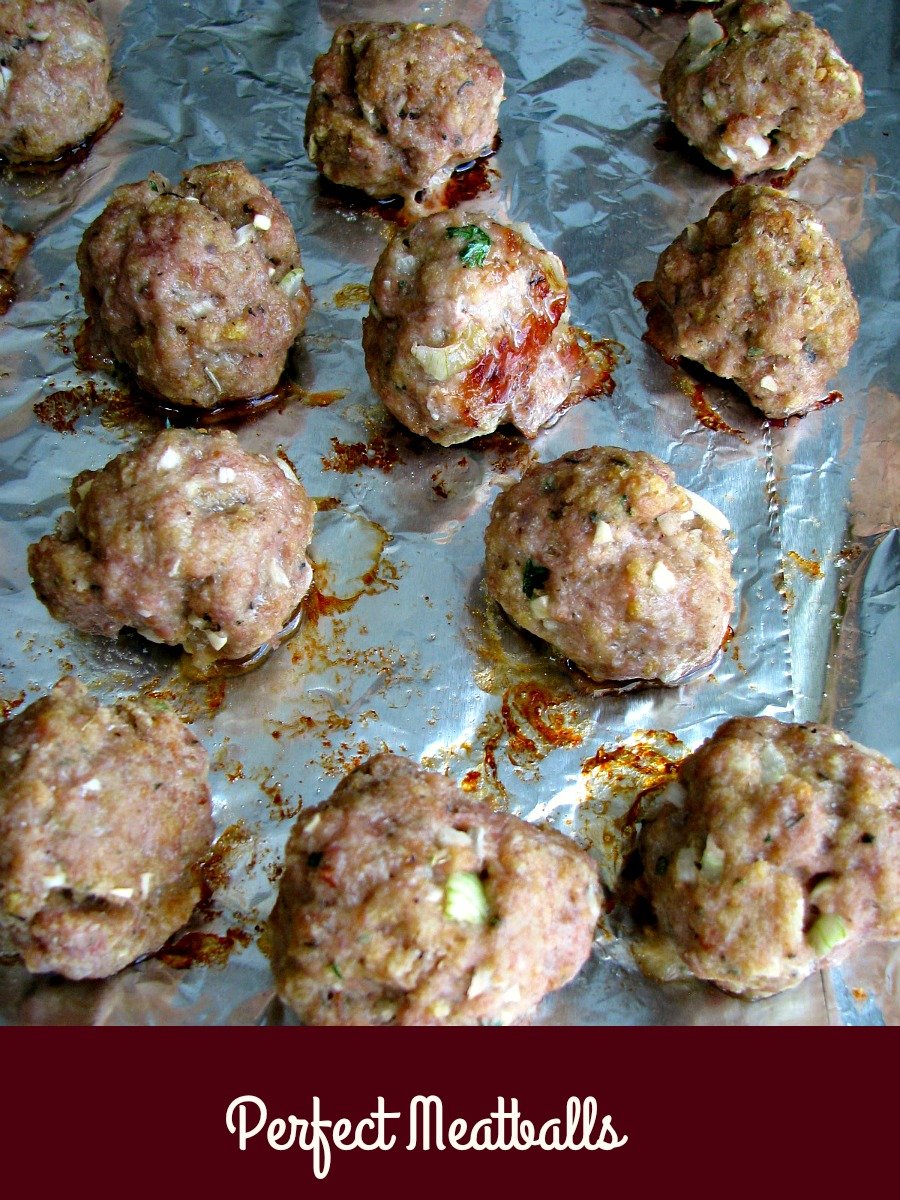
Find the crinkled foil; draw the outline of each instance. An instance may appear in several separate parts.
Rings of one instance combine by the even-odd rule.
[[[898,129],[889,80],[892,3],[804,3],[865,75],[868,115],[842,131],[790,182],[789,193],[813,204],[842,245],[863,314],[852,362],[835,382],[846,399],[784,427],[772,427],[734,396],[706,383],[695,396],[643,342],[644,315],[632,292],[683,225],[704,215],[728,182],[670,147],[658,93],[659,69],[685,31],[685,13],[635,4],[568,0],[435,3],[101,0],[125,115],[82,162],[59,179],[2,179],[2,219],[36,238],[19,276],[19,298],[0,326],[0,702],[14,713],[72,670],[104,699],[135,690],[168,697],[210,750],[219,844],[212,874],[213,899],[164,951],[104,982],[68,983],[0,965],[0,1018],[8,1023],[250,1024],[284,1022],[259,941],[291,821],[301,806],[322,801],[351,766],[385,747],[447,772],[471,792],[533,820],[550,822],[591,848],[611,884],[626,852],[622,819],[637,794],[731,714],[827,719],[896,759],[898,589],[896,368],[891,365],[897,186],[891,167]],[[32,594],[25,548],[53,527],[77,471],[99,467],[154,425],[110,377],[77,370],[72,345],[83,318],[74,258],[83,231],[117,184],[225,157],[241,157],[281,198],[296,226],[316,304],[290,369],[298,396],[237,430],[248,450],[287,455],[319,505],[314,544],[316,587],[297,636],[251,675],[191,683],[174,653],[125,636],[115,643],[85,636],[56,623]],[[574,321],[595,336],[621,342],[613,394],[575,406],[533,443],[508,435],[441,450],[408,435],[389,420],[368,386],[359,337],[367,282],[392,227],[322,191],[302,146],[311,65],[340,21],[362,17],[465,21],[478,31],[507,72],[501,148],[487,169],[491,189],[468,206],[529,224],[569,268]],[[649,450],[673,465],[681,483],[711,499],[732,520],[738,595],[731,640],[711,670],[681,687],[608,695],[553,661],[505,623],[483,594],[482,539],[492,498],[528,463],[594,443]],[[898,1019],[897,948],[877,947],[775,999],[748,1004],[698,984],[651,984],[633,965],[625,939],[605,930],[580,978],[540,1007],[545,1024],[874,1024]]]

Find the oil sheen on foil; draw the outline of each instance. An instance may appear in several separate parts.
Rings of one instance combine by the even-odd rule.
[[[637,794],[732,714],[829,721],[898,761],[900,689],[892,661],[898,638],[897,391],[891,300],[897,254],[896,103],[890,88],[890,0],[861,5],[808,0],[802,4],[864,74],[868,111],[795,175],[788,193],[813,205],[841,244],[862,314],[860,339],[836,384],[846,399],[779,428],[709,383],[694,396],[642,340],[645,317],[632,288],[652,275],[658,253],[690,222],[704,215],[728,182],[670,147],[657,85],[659,69],[685,31],[686,12],[591,0],[448,0],[429,4],[244,0],[97,0],[114,50],[114,86],[125,114],[83,162],[58,178],[0,180],[4,222],[36,238],[18,277],[19,297],[0,326],[0,700],[4,714],[19,711],[71,670],[103,699],[138,691],[167,698],[210,750],[218,835],[211,902],[162,952],[103,982],[66,983],[0,964],[0,1020],[9,1023],[251,1024],[284,1022],[260,941],[290,824],[301,807],[324,800],[347,770],[381,748],[408,755],[524,818],[551,823],[593,851],[609,884],[623,861],[623,817]],[[77,370],[72,345],[83,320],[74,257],[79,240],[116,185],[226,157],[241,158],[282,200],[296,228],[315,305],[290,367],[293,399],[236,430],[246,449],[286,455],[319,505],[314,538],[315,592],[296,637],[251,674],[192,683],[173,653],[134,638],[94,639],[57,624],[32,594],[25,548],[54,527],[75,473],[102,465],[160,422],[136,407],[111,376]],[[322,190],[301,142],[312,62],[340,23],[352,18],[467,22],[483,39],[507,73],[499,150],[486,169],[489,188],[468,206],[529,225],[568,266],[574,323],[619,345],[613,395],[580,403],[533,442],[502,434],[443,450],[406,434],[387,415],[368,386],[360,343],[368,280],[392,226]],[[680,687],[609,695],[572,674],[513,631],[483,593],[483,535],[492,498],[529,463],[595,443],[649,450],[672,465],[681,484],[709,498],[731,520],[738,592],[731,639],[711,671]],[[578,980],[542,1004],[536,1021],[546,1024],[876,1024],[898,1020],[897,947],[876,947],[776,998],[749,1004],[698,984],[651,984],[633,965],[625,939],[610,925]]]

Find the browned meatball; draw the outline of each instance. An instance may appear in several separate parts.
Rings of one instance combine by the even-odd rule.
[[[271,922],[273,968],[279,995],[309,1025],[468,1025],[511,1022],[529,1012],[544,995],[575,976],[589,953],[599,912],[597,869],[589,856],[563,835],[533,826],[466,796],[445,776],[425,771],[407,759],[381,753],[345,777],[328,802],[301,813],[288,841],[285,868]]]
[[[185,725],[162,704],[127,700],[103,707],[74,678],[66,677],[46,696],[0,726],[0,945],[21,955],[30,972],[59,972],[73,979],[109,976],[140,956],[156,950],[189,917],[200,896],[198,865],[208,852],[213,834],[206,753]]]
[[[862,941],[900,938],[900,772],[886,759],[827,726],[783,724],[770,718],[728,720],[702,747],[681,763],[674,801],[670,790],[658,815],[643,826],[640,842],[646,884],[662,937],[693,974],[730,992],[751,998],[767,996],[797,984],[818,967],[836,962]]]
[[[507,421],[531,438],[563,410],[593,390],[589,359],[568,322],[568,289],[564,267],[558,258],[538,244],[528,226],[511,227],[497,223],[483,214],[468,214],[464,221],[445,212],[419,220],[411,229],[398,232],[377,262],[370,289],[372,306],[362,326],[366,366],[373,388],[393,415],[411,430],[445,446],[490,432]]]
[[[58,531],[29,547],[29,567],[37,594],[55,617],[89,633],[113,637],[126,625],[155,642],[177,645],[200,657],[244,658],[277,636],[309,587],[312,572],[304,553],[311,537],[315,506],[286,464],[244,451],[232,433],[170,429],[146,441],[135,450],[121,454],[99,471],[84,471],[74,479],[70,493],[71,512],[63,514]]]
[[[239,162],[227,161],[192,168],[176,188],[154,172],[147,181],[116,188],[102,214],[87,228],[77,254],[83,298],[97,338],[134,373],[140,385],[153,395],[181,404],[209,408],[231,400],[260,397],[274,390],[283,372],[290,347],[303,328],[312,298],[304,281],[298,246],[287,214],[272,193]]]
[[[329,51],[316,59],[305,130],[306,150],[316,167],[333,182],[362,190],[379,199],[399,195],[408,201],[444,180],[454,167],[490,152],[497,132],[497,114],[503,98],[504,72],[470,29],[458,23],[439,26],[393,22],[356,22],[337,29]]]
[[[115,103],[108,89],[111,56],[103,25],[82,0],[0,0],[0,151],[12,164],[50,162],[97,131],[112,115]]]
[[[862,78],[840,55],[832,39],[804,12],[794,12],[785,0],[733,0],[712,11],[697,12],[689,22],[687,35],[662,71],[661,91],[675,125],[711,163],[741,178],[764,170],[789,168],[797,159],[813,159],[838,127],[863,115]]]
[[[721,531],[728,521],[707,502],[678,486],[669,467],[648,453],[597,447],[573,452],[550,463],[535,465],[495,499],[486,533],[486,589],[515,623],[543,640],[597,681],[674,683],[713,660],[724,640],[732,605],[731,555]]]
[[[652,283],[639,285],[638,294],[648,308],[649,339],[665,356],[692,359],[720,377],[732,379],[766,415],[777,419],[806,412],[824,399],[829,379],[846,364],[859,329],[859,313],[839,248],[810,207],[765,186],[743,185],[720,196],[707,217],[687,227],[660,257]]]
[[[15,300],[16,292],[14,277],[20,263],[29,250],[32,240],[30,235],[19,234],[4,224],[0,223],[0,316],[6,312]]]

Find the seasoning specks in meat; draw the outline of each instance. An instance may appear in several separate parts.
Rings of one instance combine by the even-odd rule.
[[[681,763],[675,793],[668,789],[658,812],[645,818],[639,841],[646,890],[658,923],[655,940],[670,948],[694,975],[732,993],[751,998],[768,996],[797,984],[819,967],[838,962],[849,950],[867,941],[900,938],[900,771],[885,758],[826,726],[784,724],[770,718],[737,718],[724,723],[705,744]],[[666,961],[657,944],[653,958]],[[638,946],[639,962],[649,962]]]
[[[596,867],[588,855],[564,836],[491,809],[464,794],[445,776],[425,771],[407,759],[381,753],[343,779],[329,801],[300,814],[288,842],[285,867],[271,919],[273,969],[280,997],[310,1025],[471,1025],[512,1022],[528,1014],[543,996],[572,979],[589,954],[600,909]]]
[[[378,199],[400,195],[414,209],[416,193],[432,188],[457,166],[490,152],[497,132],[497,114],[503,98],[504,71],[470,29],[456,22],[445,26],[394,22],[359,22],[339,27],[328,51],[316,59],[305,130],[306,148],[311,160],[331,182],[361,190]]]
[[[78,146],[104,125],[110,117],[116,104],[108,89],[110,53],[104,27],[83,0],[0,0],[0,152],[12,165],[52,162],[69,149]]]
[[[697,12],[688,23],[688,34],[662,71],[661,91],[676,127],[711,163],[741,178],[763,171],[787,169],[799,159],[813,159],[838,127],[863,115],[864,107],[861,76],[842,57],[828,33],[818,28],[808,13],[794,12],[785,0],[734,0],[711,11]]]
[[[674,683],[714,660],[726,635],[734,589],[730,553],[721,530],[728,522],[709,503],[676,485],[672,470],[649,453],[595,447],[572,452],[553,462],[535,465],[496,498],[486,533],[485,577],[487,590],[516,624],[543,640],[597,682]]]
[[[105,977],[157,948],[188,919],[200,896],[198,866],[209,850],[213,834],[206,753],[189,729],[162,704],[125,700],[103,707],[74,678],[64,677],[49,694],[0,726],[0,950],[18,953],[31,972],[57,972],[74,979]]]
[[[311,584],[311,569],[304,553],[311,537],[315,507],[300,483],[275,462],[243,450],[232,432],[203,433],[191,430],[168,430],[110,461],[102,470],[81,472],[70,489],[71,511],[62,516],[59,530],[29,547],[29,566],[36,592],[55,617],[89,633],[115,637],[124,626],[132,628],[152,641],[181,646],[201,658],[243,659],[278,635]]]
[[[82,295],[96,335],[116,359],[127,366],[147,393],[184,405],[208,409],[231,400],[261,397],[273,391],[283,373],[291,345],[304,327],[312,297],[303,277],[299,248],[287,214],[269,189],[239,162],[227,161],[199,166],[185,173],[177,189],[156,173],[144,182],[117,187],[103,212],[86,230],[77,254]]]
[[[568,321],[568,285],[561,260],[538,244],[529,228],[503,225],[482,214],[468,213],[464,220],[446,212],[429,215],[395,236],[378,259],[372,279],[370,310],[362,326],[367,373],[375,391],[392,414],[410,430],[446,446],[494,431],[508,422],[530,437],[593,389],[590,362]]]
[[[769,187],[747,184],[730,190],[717,200],[707,217],[687,227],[660,256],[652,283],[640,286],[639,295],[648,308],[649,339],[666,358],[686,357],[742,388],[756,407],[773,419],[804,413],[824,399],[829,379],[846,364],[859,328],[859,314],[840,250],[812,208]]]

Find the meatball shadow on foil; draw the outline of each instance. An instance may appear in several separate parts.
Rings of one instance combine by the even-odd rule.
[[[815,971],[838,963],[858,946],[900,938],[900,771],[885,758],[826,725],[794,725],[762,717],[730,719],[679,765],[676,780],[639,798],[632,815],[638,844],[623,873],[620,894],[639,928],[632,952],[639,966],[651,978],[670,982],[692,976],[746,999],[766,998],[797,985]]]
[[[376,264],[370,288],[370,309],[362,324],[366,369],[374,391],[394,417],[413,432],[446,447],[489,433],[508,422],[530,439],[571,406],[588,396],[611,393],[615,343],[596,341],[569,324],[569,289],[562,261],[540,244],[528,225],[504,225],[479,212],[463,217],[437,212],[396,233]]]
[[[280,382],[291,347],[305,326],[311,300],[294,231],[285,210],[268,188],[239,162],[225,161],[191,168],[176,187],[155,172],[145,181],[116,188],[102,213],[87,229],[76,254],[87,317],[87,342],[125,366],[145,394],[171,404],[210,411],[272,395]]]
[[[256,665],[299,624],[300,603],[313,578],[306,551],[312,535],[315,506],[287,462],[243,451],[233,433],[168,429],[95,471],[81,472],[70,489],[71,510],[62,515],[57,531],[29,547],[28,562],[35,591],[54,617],[90,634],[115,638],[125,626],[152,642],[184,647],[190,665],[199,672]]]
[[[322,175],[333,183],[382,201],[399,198],[408,217],[454,202],[442,190],[455,169],[493,153],[498,134],[497,117],[503,97],[504,74],[498,63],[469,28],[457,22],[442,26],[414,23],[362,21],[338,27],[328,51],[316,58],[304,137],[307,154]]]

